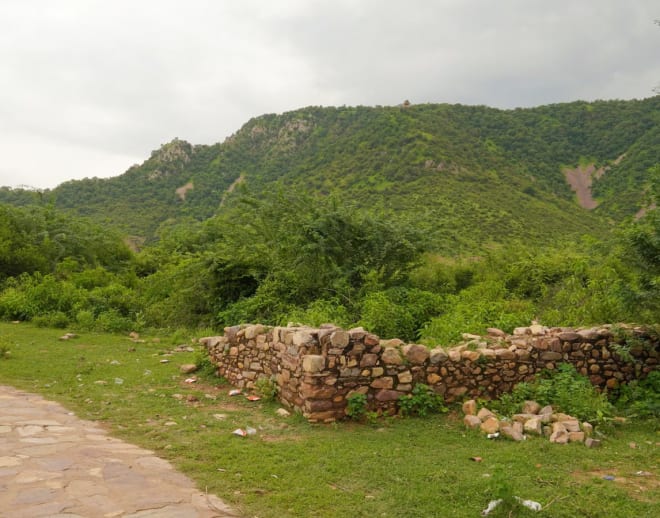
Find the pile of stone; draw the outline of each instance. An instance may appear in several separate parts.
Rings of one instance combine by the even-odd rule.
[[[569,442],[580,442],[589,447],[595,447],[600,445],[600,441],[592,438],[593,426],[587,422],[580,423],[578,419],[567,414],[555,412],[551,405],[543,407],[535,401],[525,401],[521,413],[515,414],[509,419],[499,419],[489,408],[483,407],[477,411],[477,404],[475,400],[469,400],[464,403],[462,408],[465,415],[464,424],[471,429],[477,429],[492,438],[501,436],[516,441],[523,441],[529,436],[544,436],[549,438],[550,442],[560,444],[565,444]]]

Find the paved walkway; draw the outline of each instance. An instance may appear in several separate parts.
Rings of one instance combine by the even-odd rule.
[[[166,461],[159,458],[152,452],[110,437],[94,423],[79,419],[60,405],[38,396],[0,385],[0,516],[14,518],[47,517],[51,518],[102,517],[145,518],[206,518],[214,517],[227,518],[239,515],[215,496],[198,491],[191,480],[177,471]]]

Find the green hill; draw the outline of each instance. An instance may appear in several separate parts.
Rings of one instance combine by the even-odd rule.
[[[112,179],[71,180],[37,197],[20,190],[0,188],[0,201],[18,205],[52,202],[59,207],[119,228],[123,233],[152,241],[163,224],[205,219],[225,210],[238,191],[248,190],[254,195],[279,189],[305,194],[340,194],[368,211],[384,212],[413,223],[430,238],[437,250],[446,254],[464,253],[493,242],[525,241],[544,243],[585,233],[603,234],[613,223],[633,214],[642,207],[647,170],[658,161],[660,136],[660,96],[638,101],[575,102],[528,109],[501,110],[478,106],[428,104],[392,107],[310,107],[278,115],[266,115],[252,119],[223,143],[199,147],[177,139],[159,148],[145,162]],[[581,207],[567,182],[564,169],[590,164],[606,171],[600,179],[594,178],[593,194],[598,205],[593,211]]]

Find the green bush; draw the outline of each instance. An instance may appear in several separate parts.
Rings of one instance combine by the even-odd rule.
[[[89,310],[81,310],[77,312],[75,320],[77,328],[81,330],[88,331],[94,329],[95,325],[95,320],[94,313]]]
[[[122,316],[116,309],[112,309],[101,313],[97,316],[95,328],[100,331],[115,333],[130,331],[132,328],[132,322],[128,317]]]
[[[367,396],[364,394],[356,392],[348,396],[347,399],[346,415],[352,419],[356,420],[360,420],[366,415],[367,407]]]
[[[594,423],[601,422],[612,415],[614,409],[604,393],[600,393],[590,382],[588,378],[577,373],[573,365],[566,363],[561,363],[556,370],[546,372],[544,376],[530,383],[518,383],[510,394],[505,394],[500,397],[499,401],[493,402],[492,407],[501,414],[508,415],[519,412],[523,401],[532,399],[543,405],[551,405],[555,408],[576,418]]]
[[[441,395],[436,393],[428,386],[420,383],[415,386],[410,394],[402,396],[398,399],[398,404],[402,415],[406,416],[410,416],[414,415],[424,417],[431,413],[439,413],[446,412],[447,408]]]
[[[273,401],[277,398],[278,392],[278,386],[272,378],[262,377],[257,379],[255,383],[255,388],[257,392],[261,397],[265,401]]]
[[[652,371],[645,379],[632,381],[620,388],[618,397],[616,403],[616,407],[630,417],[653,418],[660,418],[660,371]]]
[[[58,328],[62,329],[67,327],[70,323],[69,318],[66,314],[60,311],[55,311],[44,315],[36,316],[31,321],[38,327],[47,327]]]

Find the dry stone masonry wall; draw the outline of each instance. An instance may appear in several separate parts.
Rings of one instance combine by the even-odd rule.
[[[487,336],[463,335],[464,341],[450,348],[405,344],[399,339],[383,340],[361,328],[345,330],[329,324],[319,327],[267,327],[259,324],[227,327],[224,335],[201,339],[221,375],[237,387],[249,389],[261,378],[271,379],[278,385],[280,402],[300,412],[312,422],[331,422],[344,417],[348,397],[355,393],[366,394],[369,409],[382,413],[396,413],[398,398],[410,393],[416,384],[425,383],[449,402],[464,398],[492,398],[509,391],[520,381],[529,381],[543,369],[555,369],[558,363],[570,362],[597,387],[612,389],[631,380],[644,377],[657,367],[660,346],[658,336],[643,328],[621,325],[583,329],[549,328],[539,325],[517,328],[511,336],[497,329],[489,329]]]

